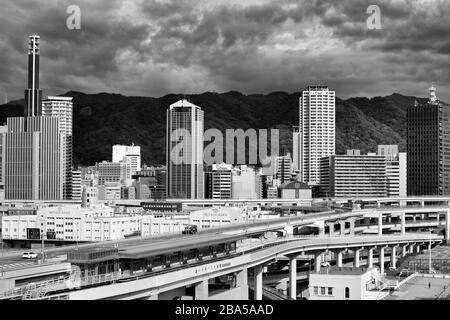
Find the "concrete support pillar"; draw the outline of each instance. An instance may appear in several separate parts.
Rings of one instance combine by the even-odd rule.
[[[354,251],[354,266],[357,268],[361,267],[360,266],[360,255],[361,249],[358,249]]]
[[[421,250],[420,245],[421,244],[417,244],[416,247],[416,253],[420,253],[420,248]]]
[[[322,259],[322,254],[320,253],[316,253],[315,256],[315,272],[320,272]]]
[[[373,248],[369,248],[368,251],[368,267],[371,268],[373,267],[373,253],[374,249]]]
[[[343,265],[343,257],[344,251],[338,251],[337,256],[337,265],[338,267],[342,267]]]
[[[414,253],[414,244],[410,244],[409,247],[409,253],[412,254]]]
[[[208,287],[208,280],[203,280],[205,281],[200,282],[195,285],[195,300],[207,300],[209,296]]]
[[[440,214],[441,213],[437,212],[436,217],[437,223],[439,227],[440,221]]]
[[[394,247],[396,246],[392,247],[391,256],[391,263],[392,267],[396,268],[396,247]]]
[[[386,248],[382,247],[380,249],[379,259],[380,269],[380,273],[383,274],[384,274],[384,255],[385,249]]]
[[[413,217],[413,222],[416,222],[416,216],[414,213],[412,217]]]
[[[382,234],[382,213],[380,213],[378,219],[378,235],[381,236]]]
[[[286,237],[287,236],[293,236],[294,232],[294,227],[291,225],[286,225],[284,229]]]
[[[345,235],[345,221],[341,221],[339,222],[340,226],[340,235],[343,236]]]
[[[421,207],[425,207],[425,201],[420,201],[421,205]]]
[[[319,236],[322,237],[325,235],[325,227],[321,227],[320,229],[319,227]]]
[[[296,300],[297,294],[297,263],[296,256],[293,256],[289,257],[289,295],[292,299]]]
[[[402,248],[402,257],[405,257],[407,253],[407,245],[403,245]]]
[[[405,234],[405,227],[406,221],[405,216],[405,212],[402,212],[401,215],[401,235],[404,236]]]
[[[446,211],[445,214],[445,240],[447,245],[450,245],[450,211]]]
[[[351,219],[350,220],[350,235],[353,236],[355,235],[355,219],[353,218]]]
[[[237,271],[236,280],[236,286],[240,287],[241,289],[241,300],[248,300],[248,291],[249,293],[248,286],[248,269],[246,268],[242,270],[238,272]]]
[[[259,265],[254,267],[254,300],[262,300],[262,295],[263,277],[262,279],[263,271],[263,266],[261,265]]]

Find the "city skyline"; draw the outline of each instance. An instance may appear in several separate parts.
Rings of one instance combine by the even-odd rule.
[[[396,92],[406,95],[426,96],[426,89],[433,80],[439,89],[439,97],[444,101],[450,101],[448,65],[448,25],[444,22],[450,11],[450,6],[444,1],[417,0],[413,1],[380,2],[382,30],[368,30],[366,26],[368,1],[362,1],[355,5],[350,1],[335,2],[327,1],[309,3],[294,1],[231,2],[209,1],[188,2],[154,1],[130,4],[123,1],[89,3],[81,1],[81,30],[69,30],[65,27],[69,2],[7,3],[0,14],[0,27],[4,36],[0,39],[0,48],[5,52],[0,68],[4,76],[0,81],[0,95],[14,100],[21,98],[27,74],[23,38],[35,32],[41,34],[44,50],[41,54],[41,88],[47,94],[62,94],[71,90],[93,93],[98,92],[114,92],[132,96],[162,96],[169,93],[197,93],[209,91],[223,92],[237,90],[246,93],[266,93],[276,91],[296,92],[310,84],[326,84],[337,92],[339,97],[387,95]],[[22,20],[32,9],[34,14]],[[11,20],[14,12],[19,19]],[[27,21],[19,25],[14,21]]]

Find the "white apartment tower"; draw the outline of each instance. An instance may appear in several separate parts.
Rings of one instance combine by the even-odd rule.
[[[131,171],[131,174],[133,174],[137,171],[141,171],[141,150],[140,146],[135,146],[133,143],[131,146],[121,145],[113,145],[112,161],[113,163],[123,162],[127,163],[130,167]]]
[[[73,134],[73,97],[66,97],[48,96],[47,99],[42,102],[42,116],[49,117],[57,117],[59,120],[59,130],[61,134],[61,138],[63,143],[62,148],[62,159],[63,163],[62,166],[64,171],[63,176],[63,198],[66,200],[73,199],[72,190],[72,180]]]
[[[299,103],[299,134],[302,140],[299,151],[299,159],[297,162],[300,166],[299,170],[302,181],[311,185],[316,185],[320,183],[320,162],[321,158],[330,156],[335,154],[335,92],[329,90],[328,86],[308,86],[306,90],[302,92]]]

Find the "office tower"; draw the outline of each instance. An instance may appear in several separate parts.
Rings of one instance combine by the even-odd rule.
[[[330,90],[325,86],[308,86],[306,90],[302,92],[299,103],[299,133],[302,139],[299,159],[301,176],[301,181],[312,185],[317,185],[320,181],[320,164],[321,158],[333,155],[335,154],[335,92]]]
[[[166,188],[168,198],[175,198],[200,199],[204,198],[204,182],[203,159],[203,130],[204,116],[201,108],[185,100],[181,100],[169,106],[167,113],[166,157],[167,177]]]
[[[72,195],[71,199],[76,201],[80,201],[82,198],[82,188],[81,171],[77,171],[72,171]]]
[[[0,126],[0,200],[4,200],[5,198],[5,160],[6,140],[7,126]]]
[[[8,132],[6,133],[5,168],[5,198],[8,200],[63,200],[63,184],[62,149],[63,143],[59,129],[59,119],[55,117],[28,117],[24,118],[19,117],[7,119]]]
[[[125,183],[129,176],[130,170],[129,164],[122,162],[110,162],[105,161],[96,164],[96,169],[98,173],[98,185],[105,185],[105,183]]]
[[[293,172],[294,173],[299,177],[301,177],[302,161],[301,157],[302,143],[302,138],[299,127],[294,125],[293,130],[293,162],[292,166]]]
[[[443,103],[438,100],[436,94],[436,89],[433,85],[430,89],[430,95],[429,100],[425,103],[417,103],[407,108],[407,192],[408,196],[429,195],[450,195],[450,106]]]
[[[205,181],[205,185],[207,185],[207,197],[211,199],[231,199],[232,195],[232,165],[223,163],[221,164],[213,164],[211,171],[206,173],[207,181]]]
[[[275,168],[275,178],[279,180],[281,184],[285,183],[286,182],[290,182],[291,178],[292,170],[292,161],[289,152],[286,156],[282,156],[276,157],[275,162],[276,163]]]
[[[370,155],[361,155],[350,149],[347,155],[334,155],[322,158],[320,170],[321,171],[320,192],[320,197],[386,197],[387,193],[386,180],[386,160],[384,156]]]
[[[387,189],[387,197],[407,197],[407,154],[398,152],[398,145],[379,145],[378,148],[377,155],[386,157],[386,167]]]
[[[135,146],[133,143],[131,146],[119,145],[114,145],[113,147],[112,162],[118,162],[122,161],[130,164],[131,174],[141,170],[141,153],[140,146]]]
[[[257,199],[258,197],[256,174],[255,170],[245,165],[240,166],[240,167],[232,169],[232,199]]]
[[[39,89],[39,72],[40,42],[40,37],[36,35],[29,36],[28,59],[28,89],[25,90],[25,100],[24,117],[41,116],[42,112],[42,90]]]
[[[63,143],[62,155],[64,172],[63,179],[63,197],[65,200],[69,199],[73,199],[72,190],[72,174],[73,132],[73,97],[64,97],[48,96],[47,99],[42,102],[42,116],[51,117],[57,117],[59,120],[59,126],[62,137]]]

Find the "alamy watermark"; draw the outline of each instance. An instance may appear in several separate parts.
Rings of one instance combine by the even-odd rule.
[[[377,5],[371,5],[367,8],[366,13],[371,15],[367,18],[366,24],[368,29],[371,30],[378,30],[382,29],[381,22],[381,10],[379,6]]]
[[[69,30],[80,30],[81,28],[81,10],[79,6],[75,5],[71,5],[67,7],[66,13],[69,14],[69,15],[66,21],[66,25]]]
[[[178,165],[183,164],[192,164],[192,162],[209,165],[218,164],[225,162],[228,164],[246,164],[267,166],[271,164],[271,158],[279,155],[279,129],[270,129],[270,156],[268,146],[269,130],[265,129],[249,129],[245,131],[242,129],[226,129],[224,139],[222,131],[215,129],[208,129],[203,134],[203,139],[193,139],[190,131],[186,129],[175,129],[170,136],[170,144],[171,148],[170,157],[172,164]],[[209,143],[203,150],[203,141]],[[226,160],[224,157],[224,150],[226,155]]]

